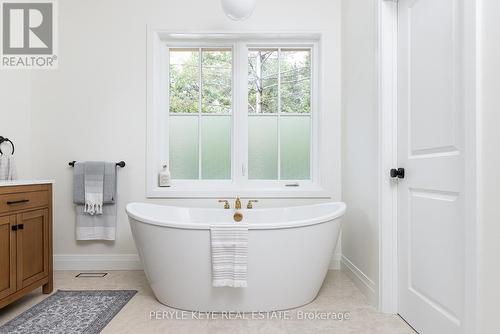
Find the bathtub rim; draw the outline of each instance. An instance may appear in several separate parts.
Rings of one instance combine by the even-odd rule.
[[[131,202],[126,205],[126,212],[129,218],[141,223],[156,226],[180,229],[208,230],[213,226],[240,226],[244,224],[238,223],[204,224],[189,222],[179,222],[168,220],[163,220],[142,216],[134,208],[139,205],[144,206],[149,206],[167,208],[174,208],[177,206],[167,205],[162,205],[150,203],[138,202]],[[339,206],[337,210],[332,213],[325,215],[312,218],[293,221],[288,221],[276,223],[253,223],[247,225],[249,230],[258,230],[279,229],[296,228],[310,226],[329,222],[334,220],[343,216],[346,210],[346,204],[340,201],[336,202],[331,202],[299,206],[295,207],[302,207],[306,208],[331,204],[338,204]],[[209,210],[224,210],[222,209],[202,208]],[[252,209],[254,211],[265,210],[267,209]],[[244,212],[248,210],[237,210]],[[196,210],[200,208],[192,208]],[[233,209],[231,212],[237,211]]]

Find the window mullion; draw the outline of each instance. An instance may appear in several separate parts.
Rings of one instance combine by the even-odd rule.
[[[239,72],[241,76],[240,83],[240,93],[242,104],[240,122],[241,135],[239,140],[240,142],[240,155],[241,159],[240,164],[241,168],[246,170],[243,176],[243,171],[241,171],[242,179],[245,183],[248,181],[249,170],[248,163],[248,66],[248,46],[242,42],[240,45],[240,67],[241,67]]]
[[[247,160],[247,123],[246,106],[247,102],[246,65],[247,59],[246,48],[246,44],[242,42],[235,43],[234,60],[235,67],[234,70],[234,101],[235,105],[234,114],[234,127],[233,131],[234,137],[233,141],[234,147],[234,154],[233,158],[234,168],[234,180],[235,184],[240,185],[246,181],[248,173]],[[247,169],[245,173],[243,173],[243,169]]]
[[[234,182],[239,185],[241,183],[243,176],[243,151],[241,133],[242,125],[241,123],[243,106],[242,103],[242,97],[241,68],[243,66],[241,54],[242,50],[240,41],[235,44],[234,59],[235,66],[234,73],[234,82],[235,96],[234,125],[234,137],[233,142],[235,149],[233,159],[235,175],[234,176]]]
[[[239,85],[238,81],[239,75],[238,76],[239,62],[238,43],[233,44],[233,72],[232,93],[233,98],[232,103],[233,103],[232,118],[232,134],[231,138],[232,142],[232,153],[231,157],[232,175],[232,179],[234,183],[238,183],[240,178],[240,174],[239,170],[240,166],[239,159],[239,139],[238,135],[239,121],[239,111],[240,107],[239,98]]]

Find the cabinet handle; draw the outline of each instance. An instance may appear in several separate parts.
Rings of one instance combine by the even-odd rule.
[[[19,228],[18,227],[17,225],[12,225],[11,229],[13,230],[11,231],[15,231]]]
[[[19,230],[23,230],[24,226],[24,224],[18,224],[17,227]]]
[[[29,199],[21,199],[23,200],[12,201],[8,201],[6,202],[8,206],[9,205],[13,205],[18,204],[25,203],[29,202]]]

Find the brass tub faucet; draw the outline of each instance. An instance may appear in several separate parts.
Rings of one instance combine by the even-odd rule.
[[[217,202],[221,203],[225,203],[224,205],[224,209],[230,209],[230,205],[228,201],[226,200],[220,200]]]
[[[235,208],[236,210],[240,210],[241,208],[241,201],[239,197],[237,197],[235,203]]]
[[[260,201],[256,200],[249,200],[247,205],[247,209],[253,209],[253,203],[256,203]]]

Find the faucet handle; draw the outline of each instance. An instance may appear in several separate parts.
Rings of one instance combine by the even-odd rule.
[[[230,205],[228,200],[218,200],[219,203],[225,203],[224,205],[224,209],[230,209]]]
[[[257,200],[249,200],[247,205],[247,209],[252,209],[253,207],[253,203],[256,203],[260,201]]]

